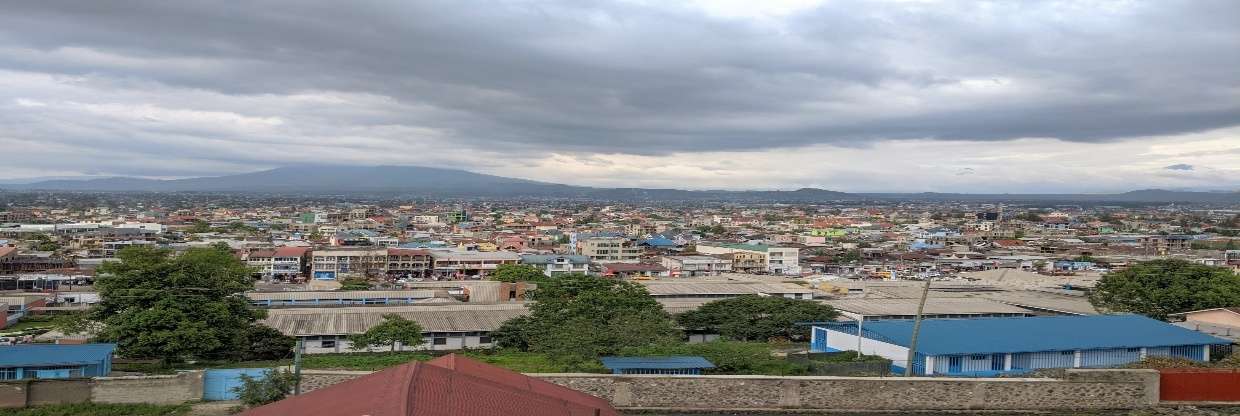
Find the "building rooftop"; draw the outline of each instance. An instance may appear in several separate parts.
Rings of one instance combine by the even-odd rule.
[[[92,364],[108,358],[116,348],[116,344],[104,343],[89,344],[22,344],[7,346],[0,346],[0,367],[79,365]]]
[[[327,308],[301,308],[271,309],[262,323],[290,336],[339,335],[359,334],[381,323],[385,314],[395,314],[419,323],[426,332],[466,332],[495,330],[507,320],[529,313],[523,303],[480,304],[463,303],[451,304],[398,306],[370,306]]]
[[[1060,316],[960,319],[923,319],[917,349],[919,353],[930,355],[1005,353],[1174,346],[1195,345],[1227,345],[1232,341],[1203,334],[1139,315],[1096,315],[1092,316]],[[879,320],[863,324],[866,337],[906,347],[910,344],[914,320]],[[855,334],[855,324],[851,329]]]
[[[697,281],[685,279],[674,281],[660,280],[644,281],[638,282],[644,285],[652,296],[664,296],[668,297],[704,295],[740,295],[763,294],[813,293],[813,290],[793,283],[774,283],[719,281]]]
[[[292,415],[315,416],[354,415],[385,416],[442,415],[464,416],[505,415],[590,416],[615,416],[620,414],[605,400],[539,379],[455,355],[449,355],[429,361],[408,363],[243,412],[243,416],[275,416]]]
[[[843,312],[869,317],[886,316],[915,316],[921,299],[907,298],[849,298],[821,301]],[[1028,309],[980,298],[931,298],[925,303],[924,315],[975,315],[998,314],[1012,314],[1031,313]]]
[[[663,356],[629,357],[606,356],[599,359],[604,367],[610,370],[641,369],[702,369],[715,368],[715,365],[703,357],[699,356]]]
[[[573,264],[585,264],[590,262],[589,256],[579,255],[520,255],[521,262],[527,264],[547,264],[556,262],[559,259],[564,259]]]

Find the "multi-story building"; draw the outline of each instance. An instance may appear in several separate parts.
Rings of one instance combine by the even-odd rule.
[[[305,275],[306,261],[309,251],[308,247],[278,247],[271,249],[256,249],[249,252],[245,259],[248,265],[256,269],[256,275],[266,281],[295,281]]]
[[[388,260],[387,248],[379,247],[357,248],[331,248],[314,250],[312,254],[311,274],[314,279],[325,280],[336,280],[348,277],[358,277],[377,276],[385,274],[387,270]]]
[[[581,255],[587,256],[592,262],[604,262],[608,263],[621,262],[635,262],[639,261],[645,249],[636,245],[633,241],[623,237],[590,237],[577,241],[577,252]]]
[[[798,275],[801,271],[799,264],[799,249],[794,247],[780,247],[757,244],[715,243],[699,243],[696,248],[699,253],[713,255],[719,255],[737,253],[747,253],[751,255],[760,255],[765,266],[764,272],[773,274]]]
[[[563,274],[576,273],[580,273],[584,274],[589,272],[590,258],[583,255],[523,255],[521,258],[521,264],[528,264],[536,267],[546,275],[550,277]]]
[[[436,249],[429,251],[433,261],[432,270],[432,276],[440,278],[462,279],[467,278],[483,278],[502,264],[518,264],[522,258],[518,254],[504,251],[485,252],[450,249]]]
[[[711,276],[732,271],[732,260],[718,257],[701,255],[692,256],[663,256],[660,263],[670,271],[671,276],[676,277]]]
[[[388,277],[396,279],[405,278],[420,278],[428,276],[430,274],[432,262],[430,251],[422,249],[389,248],[387,251],[387,273]]]

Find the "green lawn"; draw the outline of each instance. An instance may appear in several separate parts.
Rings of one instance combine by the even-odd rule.
[[[23,409],[6,409],[0,408],[0,416],[167,416],[186,415],[190,410],[190,405],[161,405],[139,404],[109,404],[81,403],[32,407]]]
[[[16,323],[10,326],[0,329],[0,333],[17,333],[35,329],[51,329],[55,324],[51,318],[39,316],[29,316],[21,319]]]

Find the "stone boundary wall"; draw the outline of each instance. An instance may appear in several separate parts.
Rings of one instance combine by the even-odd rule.
[[[1157,405],[1159,398],[1159,373],[1154,370],[1068,370],[1062,379],[1032,378],[854,377],[694,376],[585,374],[529,374],[545,380],[609,400],[616,408],[679,410],[769,410],[773,409],[884,410],[1037,410],[1132,409]],[[310,391],[367,374],[367,372],[314,370],[303,372],[303,392]]]
[[[203,393],[203,371],[191,371],[174,375],[158,376],[107,377],[88,379],[41,380],[21,380],[0,382],[0,408],[18,408],[43,405],[81,403],[89,401],[99,403],[130,403],[179,404],[189,401],[201,400]]]

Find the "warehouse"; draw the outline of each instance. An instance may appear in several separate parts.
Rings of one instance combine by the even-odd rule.
[[[397,305],[436,302],[458,302],[449,296],[446,290],[441,291],[429,290],[403,290],[401,291],[299,291],[277,292],[251,292],[246,294],[252,305],[260,307],[303,307],[326,306],[359,305]]]
[[[1048,316],[1015,318],[929,319],[922,321],[913,373],[926,375],[981,376],[1026,372],[1038,369],[1057,368],[1108,367],[1134,362],[1150,356],[1169,356],[1207,362],[1211,345],[1228,345],[1230,341],[1196,332],[1138,315],[1095,315],[1091,316]],[[894,372],[903,373],[908,354],[914,322],[910,320],[878,320],[863,323],[861,340],[857,340],[857,323],[812,323],[811,352],[856,351],[892,359]]]
[[[275,329],[284,334],[306,340],[306,353],[337,353],[350,351],[349,335],[360,334],[382,322],[385,314],[395,314],[420,324],[425,332],[423,345],[413,346],[398,345],[397,350],[457,350],[465,348],[489,348],[493,346],[489,334],[508,320],[528,313],[523,303],[503,303],[499,304],[453,304],[397,306],[360,306],[329,308],[283,308],[271,309],[262,323]]]

